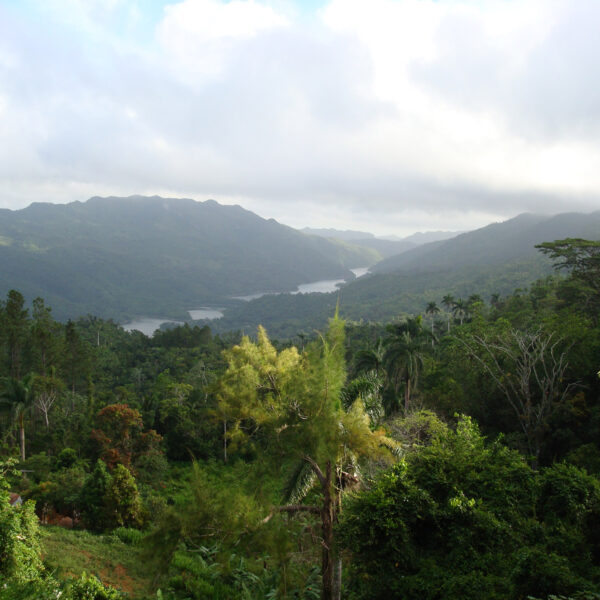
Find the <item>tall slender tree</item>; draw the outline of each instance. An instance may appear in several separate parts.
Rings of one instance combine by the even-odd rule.
[[[389,335],[385,341],[386,347],[385,362],[390,380],[395,382],[396,393],[398,393],[398,385],[401,380],[404,385],[404,412],[408,414],[412,394],[417,383],[419,373],[423,365],[424,357],[427,351],[427,345],[429,334],[422,328],[422,318],[419,316],[415,318],[410,318],[400,324],[388,326]]]
[[[453,295],[447,293],[442,300],[442,304],[445,306],[448,313],[447,323],[447,327],[448,333],[450,330],[450,317],[452,313],[452,309],[455,303],[455,299]]]
[[[431,337],[432,335],[431,342],[433,347],[435,339],[434,327],[435,315],[439,313],[440,310],[435,301],[432,301],[427,304],[426,312],[431,318]]]
[[[27,337],[28,319],[28,310],[24,307],[25,301],[21,293],[15,290],[9,290],[3,313],[3,327],[6,339],[10,377],[17,380],[21,378],[22,359],[23,349],[25,345]]]
[[[290,477],[285,500],[292,502],[273,508],[265,518],[264,523],[278,513],[310,513],[320,517],[322,544],[322,600],[340,599],[341,562],[334,543],[334,527],[340,510],[342,493],[348,483],[357,481],[358,475],[354,468],[361,456],[371,456],[385,453],[384,448],[395,448],[395,444],[379,431],[371,431],[369,418],[359,399],[346,411],[340,398],[345,378],[344,345],[344,323],[337,316],[331,322],[327,334],[308,344],[302,355],[293,347],[278,353],[269,340],[264,329],[259,328],[257,344],[244,337],[240,345],[225,353],[229,366],[219,386],[219,416],[226,415],[229,426],[227,434],[234,447],[250,442],[263,444],[264,460],[270,457],[280,464],[284,458],[296,460],[296,467]],[[302,503],[306,491],[314,487],[317,491],[321,503],[308,505]]]
[[[26,458],[25,435],[25,419],[27,414],[31,412],[35,404],[35,395],[33,387],[34,379],[34,375],[30,374],[21,380],[10,377],[4,379],[1,384],[0,401],[0,406],[3,411],[10,414],[12,422],[18,426],[19,432],[19,442],[21,458],[24,462]]]

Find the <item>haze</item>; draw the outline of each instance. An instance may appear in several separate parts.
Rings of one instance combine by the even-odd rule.
[[[432,229],[467,230],[523,212],[593,211],[600,208],[600,89],[597,78],[600,65],[600,4],[594,0],[445,1],[409,0],[254,1],[185,0],[181,2],[98,0],[2,0],[0,4],[0,206],[16,209],[35,201],[67,202],[97,195],[157,194],[233,203],[293,226],[332,227],[401,235]]]

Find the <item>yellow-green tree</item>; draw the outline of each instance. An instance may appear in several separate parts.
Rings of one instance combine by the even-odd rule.
[[[245,337],[240,344],[225,353],[229,366],[220,383],[218,397],[218,411],[226,426],[225,442],[231,450],[250,447],[260,452],[262,460],[298,459],[287,486],[287,503],[271,509],[264,522],[281,512],[291,513],[308,512],[319,516],[321,524],[322,550],[322,598],[328,600],[340,597],[341,563],[335,549],[334,526],[340,509],[343,490],[359,481],[358,465],[361,458],[388,454],[395,445],[380,431],[373,431],[361,401],[357,400],[346,412],[340,398],[346,375],[344,356],[344,323],[337,316],[331,320],[327,333],[311,344],[301,353],[294,347],[277,352],[263,328],[259,328],[256,343]],[[321,499],[319,505],[301,503],[307,491],[315,487]]]

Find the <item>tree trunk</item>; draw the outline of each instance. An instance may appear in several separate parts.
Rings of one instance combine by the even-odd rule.
[[[334,600],[333,589],[333,570],[334,566],[333,555],[333,520],[334,514],[333,500],[331,492],[332,484],[332,471],[331,462],[327,461],[325,480],[323,487],[323,505],[321,510],[323,546],[322,553],[322,592],[321,596],[322,600]]]
[[[334,560],[333,587],[333,600],[341,600],[342,576],[342,560],[340,555],[336,552]]]
[[[25,452],[25,434],[23,416],[21,415],[19,423],[19,427],[20,431],[19,430],[20,445],[21,457],[22,461],[25,461],[26,457]]]
[[[405,380],[405,403],[404,408],[405,412],[405,416],[407,416],[410,402],[410,396],[411,392],[410,387],[410,379],[408,376]]]
[[[227,463],[227,440],[226,436],[227,432],[227,423],[225,419],[223,423],[224,428],[223,439],[224,460],[225,463]]]

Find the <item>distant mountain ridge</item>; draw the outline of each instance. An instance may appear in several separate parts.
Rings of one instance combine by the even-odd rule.
[[[522,260],[532,258],[538,255],[535,245],[543,242],[567,237],[600,238],[600,211],[588,214],[574,213],[566,213],[550,216],[525,213],[503,222],[491,224],[480,229],[462,234],[449,240],[435,242],[423,245],[396,256],[388,258],[375,265],[371,270],[378,273],[402,271],[429,271],[479,265],[496,265],[518,259]]]
[[[345,241],[354,241],[375,238],[374,234],[368,232],[349,230],[340,230],[332,228],[315,228],[305,227],[299,230],[305,234],[328,238],[333,238]]]
[[[353,320],[386,321],[404,314],[422,314],[428,302],[436,302],[439,306],[444,295],[466,298],[472,294],[480,294],[486,301],[494,292],[503,295],[510,294],[517,288],[527,287],[537,279],[553,273],[552,262],[534,248],[537,243],[572,237],[600,240],[600,210],[591,214],[565,213],[553,216],[523,214],[501,223],[495,223],[474,231],[468,232],[448,240],[425,244],[384,260],[371,267],[370,273],[343,286],[339,292],[340,310],[343,317]],[[234,329],[242,325],[250,330],[259,323],[265,325],[275,336],[286,337],[297,331],[299,318],[304,318],[304,328],[322,328],[338,302],[338,295],[329,294],[320,296],[294,297],[278,296],[257,300],[246,306],[235,307],[215,326],[220,330]]]
[[[390,236],[386,236],[378,237],[371,233],[359,231],[345,230],[344,231],[331,228],[325,229],[306,228],[301,229],[302,233],[333,239],[348,241],[355,245],[375,250],[380,253],[383,258],[389,257],[403,253],[420,245],[431,242],[449,239],[458,235],[463,232],[436,231],[418,232],[406,237]]]
[[[221,205],[214,201],[198,202],[190,199],[133,196],[126,198],[92,198],[87,201],[60,205],[39,202],[19,211],[0,210],[0,295],[12,288],[18,289],[30,300],[37,296],[43,297],[59,317],[72,317],[90,312],[99,316],[118,318],[138,315],[182,317],[187,309],[224,301],[230,296],[262,291],[282,291],[295,288],[298,284],[322,279],[353,278],[349,268],[372,265],[379,257],[376,252],[303,234],[294,229],[263,218],[238,206]]]

